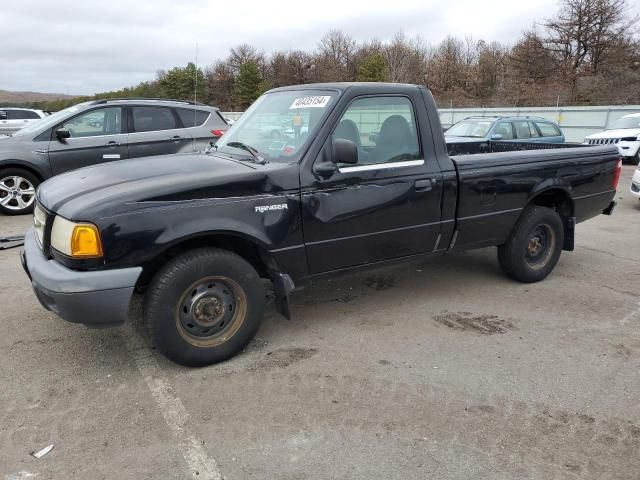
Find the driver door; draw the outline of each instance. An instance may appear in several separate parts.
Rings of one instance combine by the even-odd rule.
[[[49,159],[54,175],[86,166],[127,158],[128,154],[127,135],[123,126],[123,113],[121,107],[104,107],[85,112],[68,120],[54,128],[49,147]],[[71,133],[71,137],[67,139],[58,139],[54,131],[59,128],[65,128]]]
[[[339,170],[327,177],[319,177],[310,185],[302,185],[303,229],[310,273],[314,274],[428,252],[435,250],[439,241],[441,213],[442,177],[439,167],[433,159],[426,159],[419,138],[414,106],[410,98],[402,96],[357,97],[347,108],[327,142],[338,138],[354,142],[358,149],[358,161],[356,165],[338,164]]]

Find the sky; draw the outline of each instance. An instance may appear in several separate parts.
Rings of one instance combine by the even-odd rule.
[[[157,70],[186,65],[195,59],[198,44],[198,64],[203,67],[226,57],[230,48],[246,42],[268,53],[277,50],[299,49],[312,50],[325,32],[338,27],[360,42],[374,38],[384,41],[389,40],[400,30],[409,36],[420,35],[426,42],[436,44],[449,34],[463,38],[471,34],[476,39],[514,43],[522,31],[556,13],[558,0],[536,0],[525,2],[510,0],[366,0],[280,1],[214,0],[106,0],[26,0],[12,1],[4,0],[0,14],[0,90],[77,94],[87,94],[118,89],[154,78]]]

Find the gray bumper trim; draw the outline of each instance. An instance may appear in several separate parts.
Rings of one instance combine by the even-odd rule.
[[[25,236],[25,244],[21,256],[24,267],[32,282],[32,286],[37,297],[44,307],[54,312],[67,321],[94,326],[105,326],[123,323],[126,319],[130,301],[137,280],[142,270],[142,267],[95,271],[77,271],[69,269],[54,260],[47,259],[37,244],[32,228]]]

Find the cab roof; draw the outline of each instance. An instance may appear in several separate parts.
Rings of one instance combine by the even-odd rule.
[[[303,84],[279,87],[271,90],[268,92],[314,89],[326,89],[344,91],[354,88],[355,89],[369,90],[378,89],[388,91],[406,92],[408,90],[423,89],[426,87],[412,84],[381,82],[332,82],[328,83],[321,83]]]

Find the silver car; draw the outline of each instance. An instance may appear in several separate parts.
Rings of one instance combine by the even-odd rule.
[[[33,209],[36,188],[42,181],[64,172],[87,166],[113,161],[156,155],[203,150],[222,136],[229,126],[216,108],[194,102],[162,99],[134,99],[128,98],[88,101],[55,113],[7,136],[0,136],[0,213],[15,215],[29,213]]]

